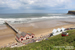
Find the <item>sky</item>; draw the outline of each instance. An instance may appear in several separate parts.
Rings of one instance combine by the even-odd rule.
[[[0,0],[0,13],[66,13],[70,10],[75,10],[75,0]]]

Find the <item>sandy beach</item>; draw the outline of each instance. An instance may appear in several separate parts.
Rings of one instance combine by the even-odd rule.
[[[32,33],[35,34],[35,37],[40,37],[41,35],[44,36],[51,33],[53,29],[62,28],[62,27],[66,28],[75,26],[74,24],[75,24],[74,22],[67,21],[53,20],[46,20],[48,21],[43,21],[30,23],[16,24],[12,24],[12,25],[22,32]],[[10,28],[7,26],[0,26],[0,40],[0,47],[8,44],[11,43],[15,42],[16,43],[15,37],[16,33]],[[1,29],[1,28],[5,28],[3,29]]]

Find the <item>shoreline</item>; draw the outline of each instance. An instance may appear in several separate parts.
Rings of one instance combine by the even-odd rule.
[[[22,32],[23,31],[24,32],[31,33],[35,34],[35,37],[40,37],[42,35],[43,36],[51,33],[53,29],[62,28],[62,27],[66,28],[74,26],[74,24],[69,23],[61,22],[58,20],[54,20],[50,21],[52,20],[48,21],[50,20],[46,21],[36,22],[32,23],[24,24],[17,25],[19,24],[13,25],[15,27]],[[16,44],[15,35],[16,34],[12,29],[8,27],[5,29],[0,30],[1,34],[0,32],[0,46],[3,46],[8,44],[11,43],[15,42]],[[10,37],[7,37],[8,36]]]

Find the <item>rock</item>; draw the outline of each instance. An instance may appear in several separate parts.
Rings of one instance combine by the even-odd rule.
[[[75,16],[75,11],[68,11],[67,15],[68,14],[74,14]]]

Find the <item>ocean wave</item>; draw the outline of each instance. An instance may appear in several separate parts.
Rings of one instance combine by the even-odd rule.
[[[65,15],[63,14],[47,14],[50,15]]]
[[[53,19],[66,18],[70,18],[74,16],[66,16],[68,17],[64,16],[66,17],[62,16],[41,16],[43,17],[39,17],[29,18],[0,18],[0,24],[3,24],[5,20],[6,21],[7,21],[14,24],[17,23],[27,23],[31,22],[44,20],[49,19]]]

